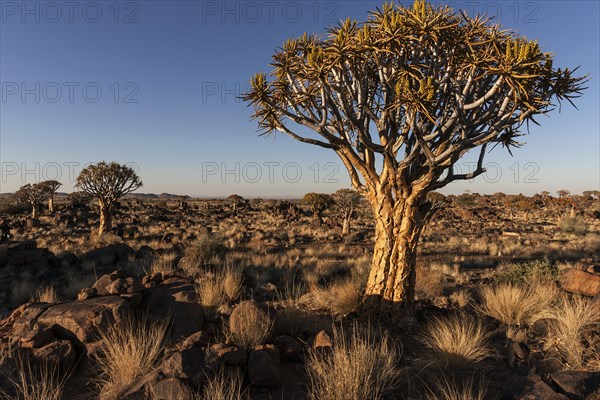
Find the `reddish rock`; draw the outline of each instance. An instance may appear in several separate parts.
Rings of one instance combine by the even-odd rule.
[[[106,287],[106,291],[110,294],[116,295],[125,294],[130,294],[142,291],[144,288],[139,279],[135,277],[129,277],[127,278],[120,278],[114,281]]]
[[[89,288],[86,288],[82,289],[78,295],[77,299],[80,301],[90,299],[96,297],[98,293],[97,289],[93,287]]]
[[[105,329],[114,323],[120,323],[129,311],[129,306],[126,301],[117,296],[105,296],[82,301],[61,304],[50,307],[38,318],[39,322],[48,326],[52,326],[52,330],[57,337],[68,339],[70,340],[75,338],[84,344],[96,341],[98,337],[99,330]]]
[[[303,351],[302,344],[297,340],[290,336],[284,335],[280,336],[274,340],[274,344],[275,344],[285,359],[292,361],[300,361]]]
[[[563,289],[569,292],[586,296],[593,297],[600,293],[600,277],[590,273],[576,269],[566,269],[563,273],[560,279],[560,284]]]

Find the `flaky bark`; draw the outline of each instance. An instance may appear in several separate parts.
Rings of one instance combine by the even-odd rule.
[[[98,235],[101,235],[105,232],[109,232],[112,228],[112,217],[110,208],[101,201],[99,201],[100,223],[99,228]]]
[[[53,213],[54,211],[54,206],[53,195],[50,195],[49,199],[48,200],[48,209],[50,213]]]
[[[31,215],[32,219],[36,219],[38,215],[38,204],[36,203],[32,203],[32,211]]]
[[[380,193],[369,197],[375,216],[375,240],[374,251],[370,273],[365,292],[364,309],[370,312],[379,313],[381,317],[388,317],[394,319],[402,309],[411,309],[414,297],[415,271],[418,240],[427,218],[427,213],[424,209],[423,196],[412,197],[408,199],[395,199],[391,196]]]

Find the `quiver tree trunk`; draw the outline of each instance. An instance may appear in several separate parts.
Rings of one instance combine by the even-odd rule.
[[[111,209],[107,205],[100,201],[99,202],[99,206],[100,222],[99,226],[98,235],[102,235],[105,232],[109,232],[112,228],[112,220]]]
[[[32,203],[32,211],[31,215],[32,219],[36,219],[38,216],[38,204],[36,203]]]
[[[345,236],[349,234],[350,230],[350,221],[351,217],[347,215],[343,218],[342,232],[342,236]]]
[[[421,232],[431,214],[430,204],[420,201],[425,196],[419,196],[408,199],[395,199],[389,195],[378,194],[369,198],[375,214],[375,242],[374,251],[370,273],[365,292],[365,296],[362,309],[370,314],[378,314],[382,318],[397,319],[401,314],[411,310],[414,302],[414,291],[416,276],[415,270],[417,253],[417,246]]]
[[[48,209],[50,213],[53,213],[54,211],[54,205],[53,196],[51,195],[48,199]]]

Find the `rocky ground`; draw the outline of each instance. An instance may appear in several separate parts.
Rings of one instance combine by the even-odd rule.
[[[438,199],[443,204],[422,236],[417,272],[417,303],[413,317],[397,325],[371,320],[357,311],[370,262],[374,228],[368,210],[363,207],[353,221],[350,235],[342,236],[335,209],[329,210],[320,224],[300,202],[271,200],[246,201],[130,198],[122,200],[115,214],[115,232],[98,239],[93,231],[99,220],[93,205],[73,205],[59,199],[55,214],[44,213],[35,221],[22,209],[8,214],[14,240],[0,245],[0,388],[6,398],[41,399],[237,399],[374,398],[397,399],[600,399],[600,211],[596,200],[574,197],[559,199],[540,197],[529,199],[469,194]],[[350,387],[368,387],[364,396]],[[48,387],[46,392],[34,392],[34,388]]]

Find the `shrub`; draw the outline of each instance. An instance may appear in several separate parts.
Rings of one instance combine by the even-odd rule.
[[[435,363],[444,368],[449,366],[455,367],[478,362],[484,359],[489,353],[487,342],[488,335],[485,330],[481,321],[467,314],[461,313],[445,316],[432,318],[428,323],[419,339],[433,352],[431,355]]]
[[[186,257],[189,257],[191,265],[192,264],[199,267],[209,264],[213,259],[222,260],[227,250],[222,238],[216,235],[206,235],[194,243],[188,248],[186,250]]]
[[[557,265],[544,260],[536,260],[523,263],[507,264],[495,279],[499,282],[522,283],[530,283],[537,280],[555,280],[559,279],[561,273]]]
[[[558,225],[559,230],[565,233],[570,233],[580,235],[585,235],[588,231],[588,227],[583,217],[579,216],[569,216],[567,217],[563,217],[560,221]]]
[[[342,399],[365,400],[376,400],[383,399],[384,395],[397,385],[400,374],[395,364],[399,359],[399,352],[391,343],[387,335],[383,335],[379,338],[373,338],[370,333],[364,331],[354,325],[349,338],[338,329],[334,329],[334,344],[331,354],[325,354],[314,350],[309,353],[307,363],[307,370],[310,382],[309,398],[315,400],[333,400]]]
[[[358,306],[362,297],[363,289],[357,285],[355,280],[351,279],[347,279],[334,282],[330,285],[326,287],[317,287],[312,291],[303,297],[300,301],[310,308],[328,311],[336,315],[345,315],[355,310]]]
[[[433,298],[442,295],[445,283],[444,274],[440,271],[420,265],[417,265],[416,272],[415,291],[418,296],[426,298]]]
[[[439,379],[434,382],[434,386],[427,389],[426,400],[484,400],[487,395],[487,390],[486,386],[483,382],[475,383],[473,377],[460,381],[445,378]]]

